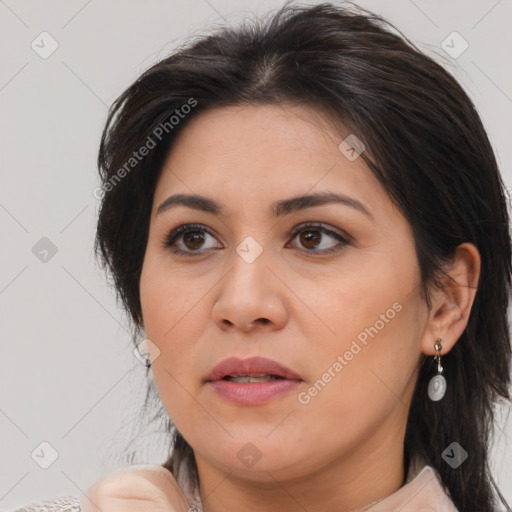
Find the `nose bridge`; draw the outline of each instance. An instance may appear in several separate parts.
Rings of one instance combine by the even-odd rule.
[[[268,285],[268,271],[267,266],[269,262],[269,249],[262,246],[253,236],[246,236],[235,248],[231,256],[230,265],[232,269],[228,277],[229,285],[237,296],[239,301],[245,298],[252,299],[265,293],[265,289]]]
[[[236,246],[230,256],[228,265],[230,269],[220,285],[218,296],[212,312],[215,321],[224,325],[233,324],[245,330],[254,322],[263,320],[265,324],[270,322],[279,325],[285,320],[286,309],[279,291],[279,282],[273,282],[274,278],[267,266],[270,266],[270,250],[265,248],[253,236],[247,236]]]

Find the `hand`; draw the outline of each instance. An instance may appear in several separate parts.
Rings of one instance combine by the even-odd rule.
[[[184,495],[173,476],[168,470],[161,466],[149,464],[142,464],[120,469],[104,477],[92,485],[87,491],[87,497],[80,498],[81,512],[188,512],[192,510]]]

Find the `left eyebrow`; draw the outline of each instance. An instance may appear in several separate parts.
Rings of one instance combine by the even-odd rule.
[[[271,206],[270,213],[275,217],[283,216],[301,210],[317,206],[328,204],[340,204],[351,207],[362,213],[373,221],[374,218],[369,209],[356,199],[345,195],[332,192],[319,192],[317,193],[297,196],[277,201]],[[160,204],[156,211],[156,215],[179,205],[217,215],[223,214],[226,206],[210,198],[195,194],[176,194],[169,197]]]
[[[272,214],[277,217],[289,214],[293,212],[312,207],[328,204],[340,204],[354,208],[368,217],[373,221],[374,218],[369,209],[356,199],[345,195],[332,192],[319,192],[319,193],[297,196],[291,198],[278,201],[272,206]]]

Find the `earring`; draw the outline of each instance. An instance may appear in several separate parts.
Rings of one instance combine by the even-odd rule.
[[[433,401],[439,401],[444,397],[446,390],[447,385],[445,377],[442,375],[443,371],[443,367],[441,365],[441,360],[440,351],[442,348],[441,342],[441,338],[437,338],[435,345],[436,355],[434,356],[434,360],[437,360],[437,375],[431,378],[428,385],[428,394],[429,398]]]

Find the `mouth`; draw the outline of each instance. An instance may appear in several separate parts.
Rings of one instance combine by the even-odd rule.
[[[261,357],[253,357],[246,359],[242,359],[235,357],[230,357],[217,364],[205,379],[206,382],[225,380],[241,383],[255,383],[283,379],[303,381],[299,374],[276,361]]]
[[[205,383],[215,391],[218,397],[232,404],[240,406],[255,406],[264,404],[295,391],[304,381],[299,374],[279,363],[265,358],[257,357],[242,360],[238,358],[233,357],[225,360],[218,364],[206,378]]]
[[[231,375],[223,377],[221,380],[226,380],[230,382],[241,383],[255,383],[268,382],[274,380],[284,379],[285,378],[280,376],[274,375],[270,375],[262,373],[263,374],[241,375]]]

